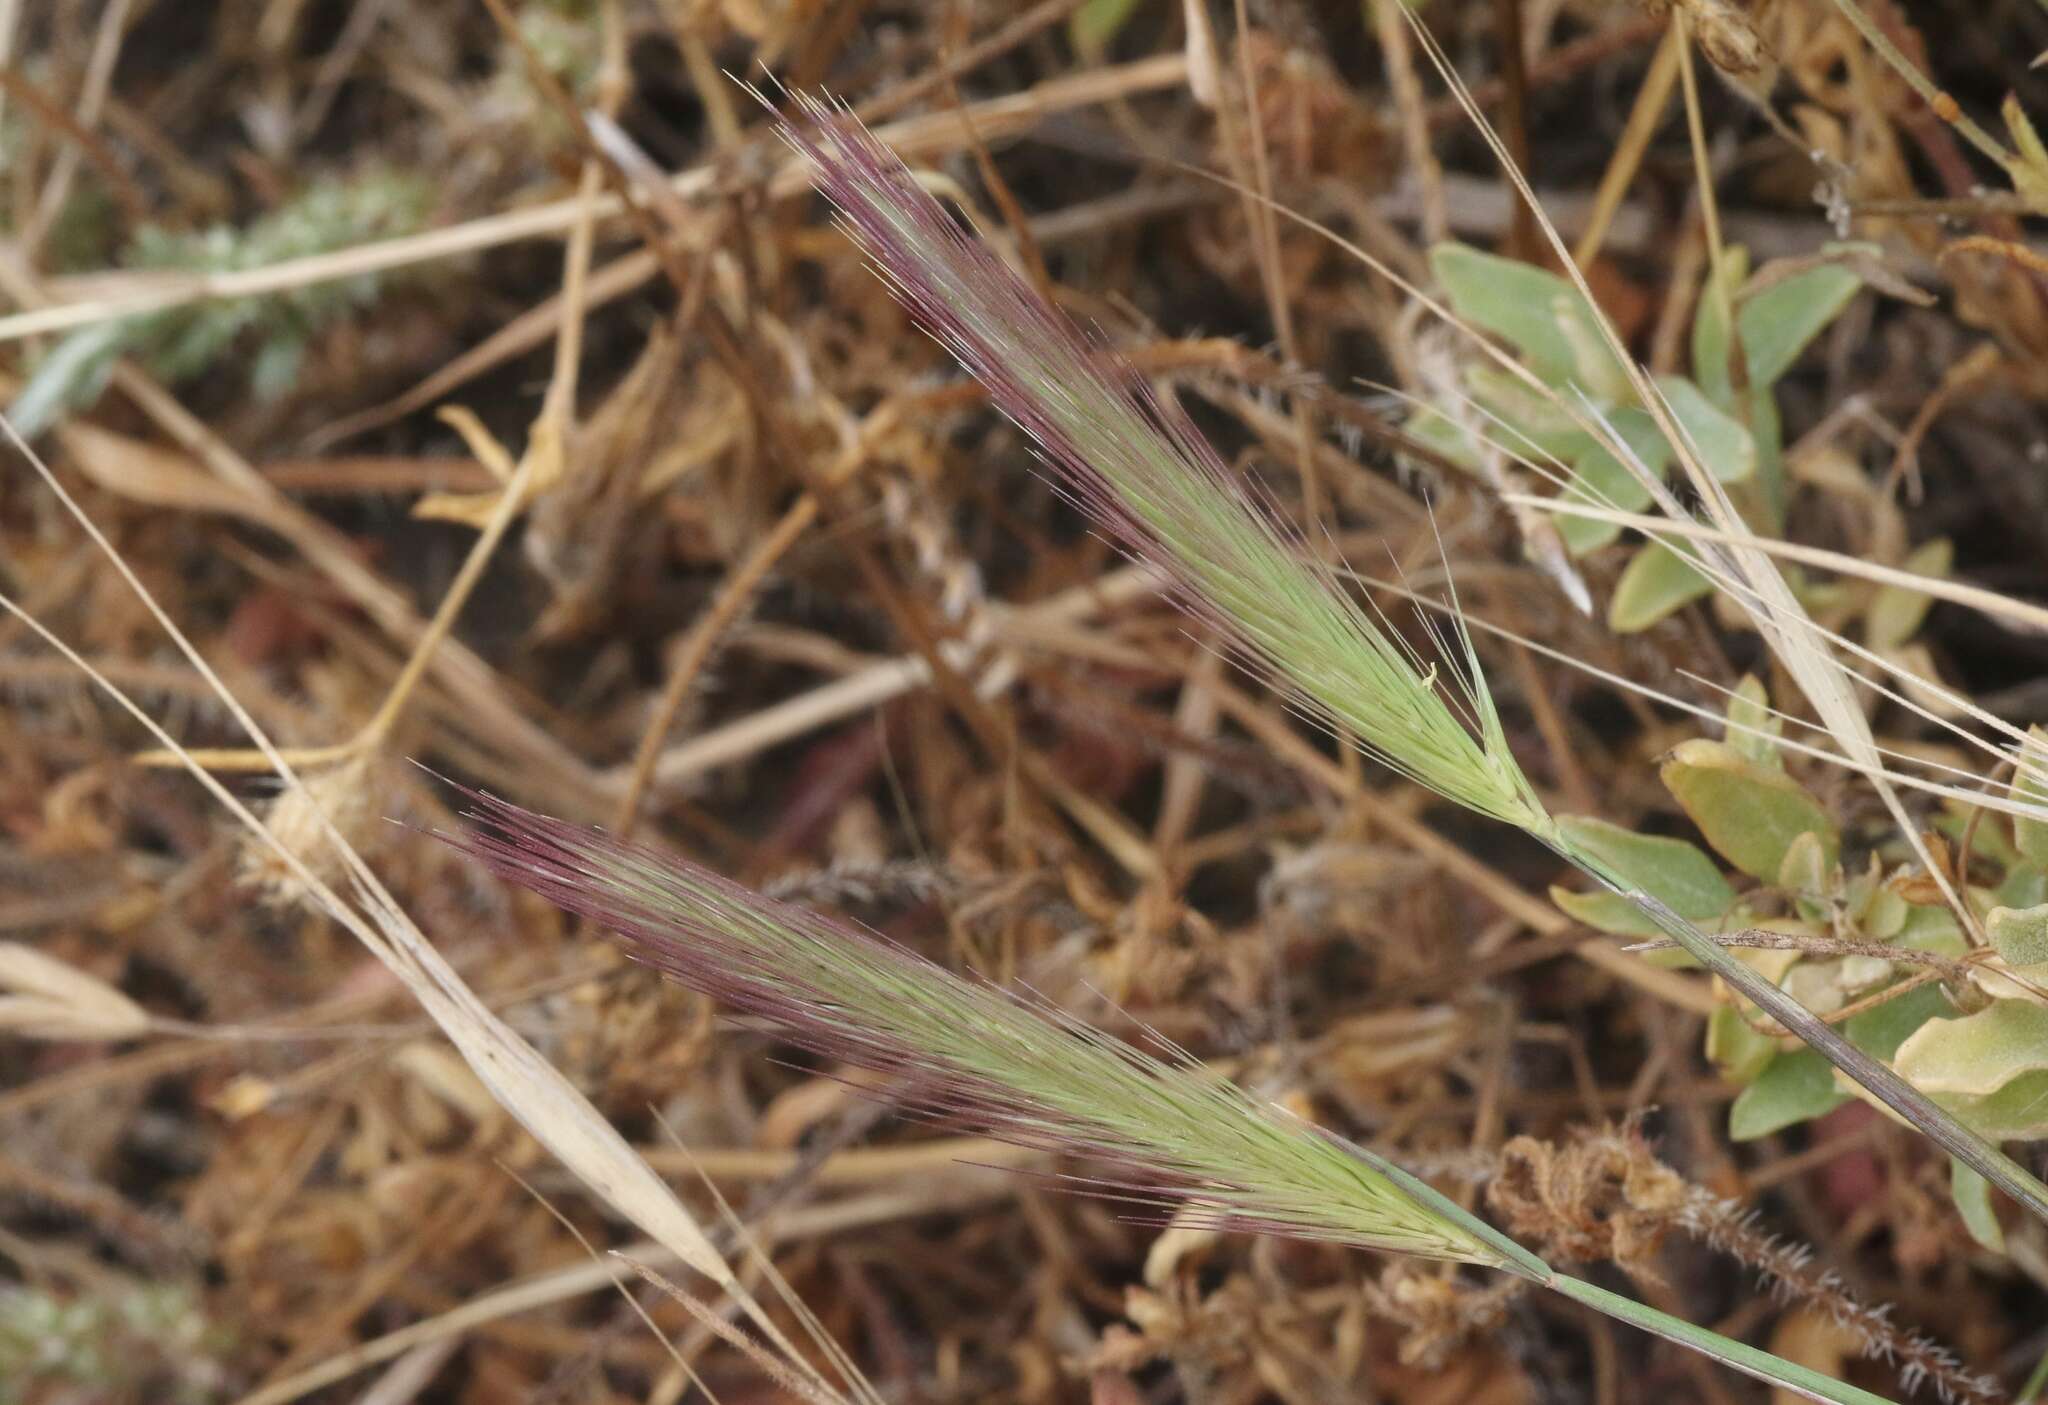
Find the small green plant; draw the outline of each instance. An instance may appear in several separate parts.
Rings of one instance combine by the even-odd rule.
[[[1454,243],[1433,248],[1430,265],[1451,307],[1466,322],[1503,340],[1552,394],[1545,398],[1500,366],[1474,357],[1458,368],[1459,381],[1414,416],[1408,431],[1454,464],[1482,474],[1487,456],[1510,455],[1549,470],[1566,500],[1638,513],[1652,505],[1651,487],[1567,409],[1581,395],[1649,472],[1662,477],[1673,466],[1673,447],[1634,393],[1630,379],[1600,334],[1598,315],[1573,283],[1545,270]],[[1700,298],[1692,336],[1693,376],[1664,375],[1655,381],[1680,429],[1760,531],[1781,532],[1789,495],[1775,386],[1810,342],[1840,314],[1864,283],[1853,263],[1870,252],[1858,246],[1832,246],[1820,260],[1783,261],[1749,276],[1746,252],[1732,247]],[[1643,631],[1714,588],[1677,545],[1654,541],[1630,548],[1609,602],[1608,623],[1619,633]],[[1616,522],[1560,514],[1556,529],[1568,554],[1578,558],[1616,545],[1624,529]],[[1723,308],[1735,308],[1735,335],[1731,337]]]
[[[0,1286],[0,1405],[23,1405],[36,1400],[129,1398],[198,1403],[220,1397],[226,1381],[218,1360],[226,1345],[192,1290],[176,1284],[156,1284],[71,1296],[36,1288]]]
[[[559,107],[536,85],[534,63],[551,75],[580,105],[593,100],[604,63],[604,29],[595,6],[580,0],[530,0],[515,11],[516,39],[508,35],[499,46],[498,61],[481,94],[480,111],[517,138],[522,150],[537,147],[544,152],[572,144],[579,138]]]
[[[1975,815],[1955,800],[1938,822],[1958,885],[1991,945],[1976,948],[1935,886],[1910,865],[1890,863],[1878,848],[1854,848],[1831,811],[1787,770],[1763,686],[1749,678],[1730,696],[1723,738],[1684,741],[1667,756],[1659,771],[1667,790],[1713,852],[1681,838],[1637,834],[1600,820],[1567,816],[1559,821],[1635,883],[1736,949],[1742,962],[1815,1013],[1838,1023],[1854,1046],[1887,1064],[1978,1133],[1993,1141],[2048,1136],[2048,824],[2022,816]],[[1816,1051],[1787,1034],[1746,999],[1733,995],[1708,1023],[1707,1054],[1742,1089],[1730,1109],[1729,1132],[1736,1141],[1757,1138],[1822,1116],[1859,1092]],[[1663,935],[1615,893],[1552,889],[1553,901],[1577,920],[1612,935],[1655,939]],[[1958,1163],[1951,1185],[1967,1226],[1985,1244],[2000,1242],[1983,1178]],[[1875,602],[1870,617],[1898,617],[1898,601]],[[2031,787],[2015,785],[2015,798],[2036,798]],[[2036,728],[2036,742],[2048,749],[2048,733]]]
[[[132,356],[174,384],[214,371],[232,348],[248,349],[250,389],[259,397],[273,398],[292,387],[306,349],[317,334],[343,317],[372,305],[387,285],[381,274],[367,273],[309,284],[280,294],[201,303],[85,326],[65,337],[44,355],[7,413],[19,433],[32,438],[65,414],[87,408],[98,399],[118,358]],[[227,273],[335,251],[417,230],[430,207],[430,188],[417,176],[379,169],[348,179],[318,179],[280,207],[243,227],[220,225],[192,233],[145,225],[135,236],[124,264],[131,270],[196,275]]]

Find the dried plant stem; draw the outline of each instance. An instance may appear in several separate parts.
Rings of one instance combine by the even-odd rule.
[[[44,306],[0,318],[0,342],[216,299],[266,295],[344,278],[458,256],[511,243],[561,235],[579,219],[582,201],[574,197],[490,216],[441,229],[235,273],[138,279],[132,292]],[[1127,95],[1184,85],[1187,73],[1185,56],[1171,53],[1064,77],[971,105],[978,128],[991,140],[1025,130],[1049,115]],[[959,120],[949,111],[889,123],[881,132],[899,149],[916,152],[950,151],[960,140]],[[707,198],[718,189],[722,167],[707,164],[675,174],[668,184],[685,200]],[[805,188],[804,173],[793,165],[767,180],[769,192],[785,196]],[[595,218],[608,219],[623,213],[622,201],[606,196],[595,203]]]
[[[1683,5],[1672,7],[1671,21],[1695,173],[1696,186],[1708,249],[1708,267],[1711,272],[1709,295],[1714,299],[1717,313],[1725,327],[1736,327],[1733,294],[1725,269],[1725,251],[1711,161],[1700,103],[1689,23]],[[1740,403],[1747,404],[1748,374],[1740,338],[1730,336],[1728,374]]]
[[[821,502],[816,492],[806,492],[797,499],[770,531],[750,548],[747,555],[726,578],[709,608],[691,628],[672,665],[668,679],[634,755],[622,794],[616,803],[613,824],[624,834],[635,827],[644,797],[655,776],[669,730],[720,640],[767,574],[818,516]]]
[[[97,125],[109,94],[112,77],[127,32],[132,0],[112,0],[100,15],[89,56],[75,120],[86,131]],[[69,194],[85,149],[75,144],[61,148],[35,207],[18,238],[21,257],[33,261],[43,239],[56,222]]]
[[[283,1405],[428,1344],[453,1339],[497,1322],[616,1286],[620,1274],[616,1264],[599,1259],[540,1272],[488,1292],[440,1314],[369,1339],[235,1400],[232,1405]],[[858,1228],[926,1215],[966,1213],[1014,1196],[1014,1183],[990,1176],[961,1193],[934,1196],[928,1186],[886,1191],[775,1214],[755,1231],[757,1238],[771,1244],[800,1244]],[[613,1251],[620,1257],[661,1264],[674,1263],[674,1255],[655,1242],[640,1240]]]
[[[1929,952],[1878,941],[1861,941],[1754,929],[1710,935],[1712,940],[1727,948],[1758,950],[1793,950],[1820,957],[1864,956],[1930,968],[1946,979],[1961,980],[1969,978],[1972,963]],[[1631,944],[1626,950],[1642,952],[1679,949],[1673,938]],[[1829,1019],[1839,1023],[1840,1011]]]
[[[315,766],[339,762],[378,748],[386,741],[450,631],[502,539],[524,507],[536,473],[536,456],[529,455],[512,473],[489,520],[467,554],[458,572],[375,714],[348,740],[330,745],[280,749],[279,754],[295,766]],[[178,768],[190,761],[219,772],[268,772],[272,764],[262,750],[253,748],[203,748],[180,752],[160,747],[138,753],[133,759],[138,765]],[[465,417],[443,416],[466,436],[485,434],[480,423]]]
[[[293,765],[308,766],[342,761],[383,747],[513,522],[525,511],[535,487],[558,480],[566,471],[566,445],[572,434],[586,307],[584,296],[593,249],[594,209],[600,174],[595,162],[585,161],[579,182],[580,217],[564,252],[564,306],[550,383],[526,451],[516,467],[474,413],[451,406],[440,416],[463,437],[480,465],[501,483],[491,513],[387,695],[369,721],[351,739],[333,746],[292,749],[282,752]],[[175,752],[158,749],[139,754],[137,764],[176,767],[191,759],[220,771],[269,771],[270,760],[260,748]]]
[[[1583,230],[1573,250],[1573,258],[1582,270],[1591,266],[1600,253],[1612,223],[1666,107],[1678,72],[1681,40],[1675,27],[1666,30],[1640,88],[1625,126],[1599,183]],[[1520,202],[1515,202],[1518,211],[1527,207]]]
[[[147,200],[104,140],[6,60],[5,53],[0,51],[0,99],[10,95],[20,100],[36,119],[62,134],[90,161],[97,175],[119,204],[125,219],[133,226],[147,221],[149,208]]]
[[[1404,0],[1365,0],[1383,55],[1389,85],[1401,122],[1407,165],[1420,191],[1420,215],[1424,243],[1433,245],[1449,237],[1450,226],[1444,174],[1431,143],[1431,126],[1414,64]]]
[[[2033,631],[2048,633],[2048,607],[1961,581],[1919,573],[1844,553],[1769,537],[1734,532],[1703,522],[1626,511],[1563,498],[1505,494],[1503,500],[1568,516],[1615,523],[1638,530],[1695,541],[1752,547],[1769,555],[1883,585],[1902,588],[1965,607],[1990,617],[2007,620]]]
[[[312,807],[323,840],[342,864],[355,903],[348,902],[211,773],[187,759],[186,771],[296,878],[307,901],[332,918],[393,972],[434,1019],[493,1097],[590,1190],[733,1298],[764,1333],[783,1345],[780,1329],[741,1283],[689,1210],[579,1091],[482,1001],[426,937],[306,790],[304,782],[63,484],[2,417],[4,434],[192,666],[203,675],[288,788]],[[0,605],[81,671],[164,746],[176,750],[177,744],[157,719],[95,671],[80,654],[2,593]]]

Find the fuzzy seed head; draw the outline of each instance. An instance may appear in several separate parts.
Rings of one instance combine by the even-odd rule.
[[[1057,486],[1084,511],[1116,532],[1127,548],[1174,578],[1186,603],[1285,676],[1318,719],[1351,732],[1374,756],[1439,794],[1498,819],[1547,835],[1549,818],[1513,758],[1466,635],[1440,640],[1451,668],[1428,665],[1345,592],[1330,569],[1305,553],[1299,535],[1256,502],[1174,400],[1158,391],[1123,358],[1076,326],[939,206],[901,161],[848,113],[812,97],[797,96],[803,121],[784,124],[783,136],[812,166],[814,182],[839,210],[842,223],[904,305],[988,390],[995,404],[1035,441]]]
[[[974,1126],[1011,1142],[1084,1157],[1114,1169],[1117,1179],[1081,1184],[1113,1187],[1187,1223],[1372,1247],[1435,1259],[1498,1265],[1501,1257],[1467,1230],[1423,1205],[1336,1139],[1288,1112],[1189,1067],[1154,1057],[1049,1006],[958,976],[859,927],[753,892],[704,868],[478,795],[473,816],[483,827],[455,841],[503,878],[613,929],[629,954],[694,990],[770,1021],[786,1039],[817,1054],[878,1072],[894,1084],[889,1093],[920,1113]]]

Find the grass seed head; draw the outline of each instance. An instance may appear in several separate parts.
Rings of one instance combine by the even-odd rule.
[[[703,868],[487,797],[476,797],[479,829],[456,842],[502,877],[611,928],[632,955],[692,989],[769,1020],[786,1039],[817,1054],[879,1072],[892,1082],[888,1094],[919,1112],[972,1125],[1014,1143],[1082,1156],[1112,1168],[1115,1179],[1097,1182],[1191,1223],[1377,1248],[1442,1260],[1498,1264],[1501,1257],[1469,1231],[1425,1206],[1334,1138],[1280,1108],[1190,1067],[1156,1058],[1049,1006],[961,977],[861,929],[752,891]]]
[[[1510,752],[1468,638],[1441,639],[1448,667],[1427,664],[1340,587],[1329,569],[1305,554],[1299,534],[1253,500],[1176,402],[1149,384],[1128,361],[1075,325],[946,212],[895,155],[846,112],[799,94],[802,121],[785,123],[782,135],[811,162],[815,184],[837,207],[843,224],[905,306],[988,390],[995,404],[1034,440],[1059,487],[1082,509],[1176,581],[1187,604],[1286,676],[1319,719],[1352,732],[1371,753],[1419,783],[1472,809],[1545,835],[1549,819]]]

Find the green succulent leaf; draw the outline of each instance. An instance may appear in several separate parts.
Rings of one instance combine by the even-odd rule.
[[[1763,684],[1753,675],[1745,675],[1730,693],[1726,713],[1728,724],[1725,735],[1726,744],[1745,759],[1756,765],[1773,770],[1782,770],[1783,763],[1775,739],[1782,735],[1783,720],[1771,710],[1768,694]]]
[[[1967,953],[1969,945],[1953,912],[1943,905],[1916,905],[1909,905],[1903,924],[1892,939],[1902,946],[1959,959]]]
[[[1640,512],[1654,500],[1650,488],[1635,471],[1602,442],[1589,439],[1572,461],[1573,475],[1563,495],[1568,500],[1630,512]],[[1608,412],[1605,422],[1644,470],[1660,478],[1667,472],[1672,454],[1670,443],[1649,413],[1633,407]],[[1619,524],[1561,514],[1557,519],[1558,531],[1574,556],[1580,556],[1616,540],[1623,530]]]
[[[1782,860],[1774,884],[1782,892],[1801,901],[1802,905],[1823,903],[1837,891],[1838,885],[1829,847],[1820,832],[1809,830],[1795,835]]]
[[[1878,652],[1903,647],[1919,629],[1932,603],[1932,598],[1923,592],[1896,585],[1888,585],[1877,591],[1866,611],[1864,630],[1866,646]],[[1915,550],[1904,563],[1904,569],[1915,574],[1947,579],[1953,569],[1954,544],[1946,537],[1932,539]]]
[[[1823,1056],[1809,1047],[1775,1054],[1731,1105],[1729,1131],[1734,1140],[1751,1140],[1828,1113],[1854,1095]],[[1860,1050],[1887,1061],[1913,1033],[1950,1008],[1938,989],[1922,986],[1846,1020],[1843,1032]],[[1722,1036],[1732,1059],[1754,1062],[1755,1054],[1739,1035],[1730,1030]],[[1716,1025],[1709,1025],[1709,1053],[1715,1054]],[[1744,1025],[1743,1032],[1773,1044]],[[1742,1076],[1729,1067],[1730,1077]]]
[[[1972,1238],[1983,1247],[1995,1253],[2003,1254],[2006,1250],[2004,1236],[1993,1206],[1989,1182],[1972,1168],[1951,1156],[1951,1198]]]
[[[1706,1041],[1706,1054],[1728,1078],[1739,1083],[1752,1083],[1778,1054],[1775,1040],[1753,1028],[1740,1011],[1731,1006],[1721,1006],[1709,1018]]]
[[[2035,1137],[2048,1132],[2048,1009],[2028,1000],[2004,999],[1966,1017],[1929,1019],[1900,1045],[1895,1062],[1896,1070],[1966,1123],[1992,1139]]]
[[[1689,604],[1713,592],[1712,582],[1695,568],[1691,562],[1665,543],[1654,541],[1644,546],[1631,560],[1618,579],[1609,603],[1608,624],[1616,633],[1629,634],[1647,629]]]
[[[1653,940],[1663,937],[1662,931],[1642,913],[1641,909],[1622,895],[1601,889],[1580,891],[1554,885],[1548,891],[1553,903],[1570,918],[1592,929],[1609,935],[1640,940]]]
[[[1774,394],[1768,387],[1752,389],[1747,420],[1757,451],[1757,486],[1761,504],[1761,520],[1755,525],[1773,535],[1782,535],[1789,492],[1784,464],[1782,421]]]
[[[1719,922],[1735,903],[1736,893],[1706,852],[1684,839],[1640,834],[1603,820],[1580,816],[1561,816],[1556,822],[1575,848],[1590,854],[1631,884],[1657,898],[1689,920],[1701,923]]]
[[[1629,512],[1640,512],[1652,502],[1652,490],[1604,446],[1594,444],[1581,454],[1572,465],[1572,477],[1562,496],[1568,501]],[[1613,543],[1624,531],[1620,523],[1562,513],[1555,518],[1558,533],[1575,558]]]
[[[1403,427],[1406,435],[1466,472],[1477,475],[1480,471],[1482,447],[1474,436],[1464,425],[1436,408],[1426,407],[1412,415]]]
[[[1837,1088],[1832,1065],[1816,1050],[1805,1048],[1776,1054],[1758,1076],[1736,1098],[1730,1109],[1729,1136],[1736,1141],[1752,1140],[1825,1115],[1850,1097]]]
[[[1991,1141],[2034,1140],[2048,1135],[2048,1071],[2035,1071],[2016,1077],[1993,1093],[1979,1098],[1960,1096],[1940,1096],[1935,1099],[1960,1121]]]
[[[2003,879],[1993,893],[1998,905],[2015,908],[2035,907],[2048,902],[2048,870],[2034,862],[2015,859],[2009,866]]]
[[[2022,909],[1999,907],[1992,909],[1985,919],[1986,932],[1999,955],[2010,966],[2030,966],[2048,961],[2048,904]]]
[[[1849,1018],[1842,1027],[1851,1042],[1874,1057],[1888,1061],[1893,1059],[1905,1040],[1929,1021],[1949,1014],[1953,1008],[1938,986],[1927,985],[1915,988]]]
[[[1716,403],[1731,405],[1733,396],[1730,368],[1730,332],[1728,323],[1722,314],[1724,305],[1732,304],[1734,296],[1748,276],[1749,258],[1746,248],[1736,245],[1725,248],[1717,269],[1710,273],[1703,287],[1694,319],[1692,342],[1693,369],[1696,380]],[[1727,304],[1716,292],[1717,285],[1727,289]]]
[[[1738,420],[1714,404],[1693,380],[1668,375],[1657,378],[1657,385],[1677,423],[1702,462],[1715,477],[1725,483],[1745,481],[1755,476],[1758,461],[1756,444],[1749,430]]]
[[[1793,843],[1803,834],[1816,834],[1830,866],[1839,856],[1839,835],[1831,817],[1805,789],[1786,775],[1757,766],[1724,743],[1695,739],[1677,746],[1659,771],[1663,782],[1715,850],[1742,871],[1765,881],[1777,880]]]
[[[1840,264],[1825,264],[1781,279],[1743,299],[1737,317],[1751,385],[1768,387],[1782,377],[1812,340],[1841,313],[1860,288],[1862,280],[1852,269]]]
[[[1460,244],[1444,243],[1430,249],[1430,266],[1455,311],[1466,320],[1502,338],[1519,351],[1528,367],[1546,382],[1559,388],[1573,383],[1608,399],[1628,381],[1601,338],[1597,316],[1583,295],[1567,280],[1530,264],[1504,258]]]
[[[1090,56],[1100,56],[1137,10],[1143,0],[1086,0],[1068,19],[1069,38],[1077,52]]]
[[[1910,910],[1909,905],[1889,884],[1876,883],[1862,899],[1854,915],[1857,926],[1868,939],[1879,941],[1892,941],[1903,930]]]
[[[1738,405],[1730,364],[1731,337],[1722,308],[1735,302],[1749,390],[1744,418],[1754,442],[1762,521],[1758,525],[1775,533],[1782,528],[1787,496],[1782,459],[1782,435],[1773,386],[1816,335],[1842,310],[1861,284],[1858,275],[1844,265],[1828,264],[1786,277],[1743,298],[1738,295],[1750,276],[1748,253],[1738,246],[1726,249],[1718,269],[1704,287],[1694,319],[1692,343],[1693,376],[1709,402],[1731,412]],[[1716,294],[1716,283],[1728,291],[1727,301]]]
[[[1466,386],[1481,412],[1475,428],[1503,451],[1524,458],[1540,460],[1550,458],[1570,462],[1597,441],[1558,401],[1536,393],[1518,376],[1496,364],[1471,364],[1464,371]]]

